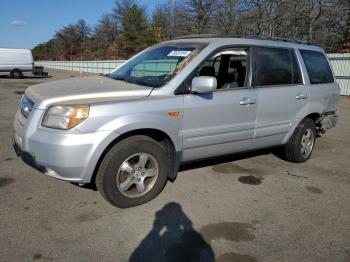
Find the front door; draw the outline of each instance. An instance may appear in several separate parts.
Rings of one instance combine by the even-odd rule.
[[[255,131],[255,123],[258,103],[257,98],[257,90],[249,87],[248,75],[250,71],[249,64],[249,49],[245,48],[234,48],[222,50],[206,60],[195,75],[199,76],[203,75],[217,77],[218,89],[212,93],[204,94],[184,94],[183,130],[182,128],[183,144],[183,161],[187,161],[202,158],[231,153],[248,149],[252,146],[250,143]]]

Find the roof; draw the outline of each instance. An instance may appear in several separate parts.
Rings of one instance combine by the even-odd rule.
[[[256,35],[258,36],[253,35],[247,36],[242,35],[234,36],[228,36],[222,35],[224,36],[213,34],[202,34],[200,35],[190,35],[178,37],[170,41],[187,41],[191,40],[191,41],[212,43],[221,44],[221,45],[228,44],[232,44],[232,40],[236,44],[249,45],[258,45],[280,47],[287,47],[300,48],[318,50],[324,51],[322,48],[314,44],[309,43],[305,41],[298,40],[285,38],[273,37],[266,36],[262,35]]]
[[[196,35],[189,35],[181,36],[174,39],[184,39],[203,38],[243,38],[247,39],[266,40],[279,41],[286,42],[304,44],[312,44],[308,42],[301,40],[288,38],[274,37],[269,36],[265,35],[226,35],[208,34],[200,34]]]

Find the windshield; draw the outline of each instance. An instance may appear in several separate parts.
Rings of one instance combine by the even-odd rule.
[[[161,87],[169,81],[185,67],[206,45],[202,43],[190,43],[181,42],[177,43],[165,43],[159,44],[146,51],[125,63],[119,68],[110,74],[108,77],[114,79],[151,87]]]

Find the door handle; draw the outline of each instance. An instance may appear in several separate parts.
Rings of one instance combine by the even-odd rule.
[[[307,96],[302,93],[301,93],[297,95],[296,98],[298,100],[308,99],[307,98]]]
[[[244,98],[240,101],[240,105],[247,105],[254,104],[256,103],[256,99],[251,99],[246,97]]]

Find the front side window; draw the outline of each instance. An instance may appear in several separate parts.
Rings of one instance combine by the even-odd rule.
[[[304,50],[300,50],[300,52],[304,61],[309,77],[311,85],[312,84],[334,83],[334,80],[332,72],[328,62],[324,54],[320,52],[316,51]]]
[[[190,43],[182,42],[174,43],[161,43],[138,55],[134,58],[130,60],[109,75],[109,77],[116,80],[120,80],[145,86],[154,87],[160,87],[167,83],[187,65],[194,57],[198,55],[200,51],[208,44],[200,43]]]
[[[256,48],[256,53],[255,57],[256,61],[256,82],[255,82],[257,86],[282,85],[288,85],[294,83],[293,74],[293,68],[290,51],[289,49],[269,48],[261,47]]]
[[[245,87],[247,84],[247,78],[249,55],[249,49],[245,48],[229,48],[231,49],[226,49],[219,52],[207,59],[197,71],[195,76],[211,76],[217,78],[217,89],[237,88],[241,87]]]

